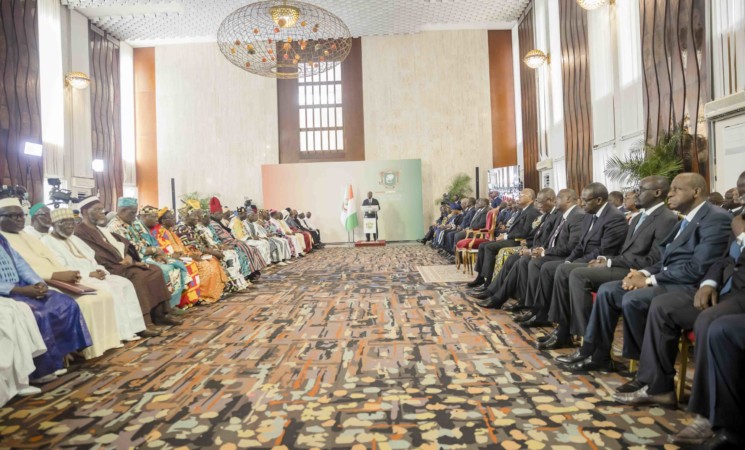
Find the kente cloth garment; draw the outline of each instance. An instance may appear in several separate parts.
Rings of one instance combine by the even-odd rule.
[[[251,274],[266,267],[267,263],[263,258],[258,250],[250,246],[243,241],[235,238],[231,233],[229,229],[225,227],[220,223],[212,221],[210,226],[216,233],[222,242],[242,252],[247,256],[251,270]]]
[[[34,357],[35,371],[31,374],[31,378],[41,378],[63,368],[63,359],[65,355],[85,348],[93,344],[84,318],[80,308],[73,298],[50,289],[41,300],[10,293],[17,286],[28,286],[43,282],[42,278],[36,274],[26,261],[13,249],[5,238],[0,234],[0,295],[28,305],[32,312],[47,351]]]
[[[115,233],[128,240],[134,247],[144,262],[158,266],[161,270],[165,280],[171,292],[170,303],[171,306],[178,306],[181,302],[182,293],[191,281],[187,268],[182,262],[172,259],[168,259],[166,263],[159,262],[150,257],[145,255],[145,250],[149,247],[155,247],[160,248],[160,245],[147,229],[139,220],[135,220],[132,225],[128,225],[116,215],[109,223],[106,229],[110,232]]]
[[[94,284],[89,287],[107,290],[113,295],[117,328],[121,340],[131,339],[137,333],[145,330],[146,326],[138,297],[132,282],[123,277],[110,274],[105,267],[97,263],[94,251],[79,238],[73,235],[67,238],[59,237],[55,234],[51,233],[40,239],[65,266],[73,270],[78,270],[82,274],[90,274],[98,270],[108,274],[104,280],[92,279]]]
[[[188,258],[188,249],[185,247],[177,236],[161,224],[157,224],[150,232],[166,255],[168,255],[172,258],[174,253],[181,253],[183,256],[181,260],[187,270],[190,280],[185,286],[185,288],[182,292],[178,306],[181,308],[187,308],[195,304],[200,300],[201,294],[200,288],[201,284],[201,276],[197,264],[190,258]]]
[[[263,225],[264,221],[258,221],[253,223],[257,236],[261,239],[267,239],[270,243],[273,253],[276,249],[278,261],[282,261],[290,259],[292,256],[288,242],[284,239],[279,237],[269,237],[269,233]]]
[[[6,404],[21,389],[29,386],[29,377],[35,370],[33,358],[45,353],[47,349],[34,317],[33,313],[27,304],[4,297],[0,297],[0,350],[0,403],[0,407]]]
[[[284,220],[277,220],[278,225],[284,234],[294,239],[294,242],[299,254],[301,253],[303,254],[307,252],[305,244],[305,240],[304,236],[294,233]]]
[[[250,271],[243,275],[239,253],[235,250],[222,249],[220,240],[216,233],[209,227],[201,224],[196,225],[195,230],[199,244],[198,248],[202,251],[207,248],[221,251],[224,257],[219,261],[229,278],[226,289],[230,292],[236,292],[247,288],[248,284],[244,278],[250,274]],[[247,258],[244,254],[243,258],[246,259],[246,266],[248,266]]]
[[[143,316],[146,323],[150,322],[150,314],[153,309],[168,301],[172,295],[164,279],[162,270],[154,265],[147,267],[128,266],[123,264],[124,257],[129,255],[136,263],[141,261],[139,254],[130,242],[121,236],[113,234],[104,228],[89,226],[85,224],[81,224],[76,227],[75,235],[95,252],[95,261],[105,267],[108,272],[125,278],[131,282],[134,286]]]
[[[299,253],[295,244],[296,240],[290,236],[286,236],[283,232],[278,221],[274,219],[270,219],[265,223],[265,227],[268,232],[275,234],[279,238],[285,240],[290,249],[291,256],[297,257]]]
[[[194,261],[197,265],[200,274],[201,292],[201,298],[208,302],[217,302],[223,295],[226,284],[229,280],[218,259],[210,255],[195,256]],[[195,229],[179,222],[174,228],[171,234],[186,248],[188,252],[197,252],[201,253],[199,238]]]
[[[243,237],[239,238],[250,246],[257,249],[260,253],[265,262],[270,263],[272,262],[270,246],[268,242],[257,239],[255,235],[252,234],[246,222],[241,220],[236,215],[231,222],[231,230],[243,230]]]
[[[78,304],[86,322],[93,344],[83,351],[83,356],[87,359],[95,358],[104,354],[108,349],[121,347],[121,340],[118,333],[114,299],[110,291],[106,290],[86,273],[81,273],[81,284],[97,289],[96,294],[77,296],[71,295]],[[53,252],[39,240],[22,231],[16,234],[1,232],[13,249],[21,255],[24,259],[43,280],[51,279],[54,273],[74,270],[63,265]]]
[[[259,231],[259,225],[255,222],[247,221],[244,222],[252,239],[265,244],[269,254],[265,255],[262,249],[262,255],[265,259],[268,255],[271,262],[275,263],[281,261],[277,244],[271,241],[267,236],[264,229],[263,236]]]

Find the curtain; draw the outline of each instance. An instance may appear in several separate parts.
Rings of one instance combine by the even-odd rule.
[[[64,178],[64,91],[62,59],[60,4],[59,0],[38,0],[39,41],[40,71],[41,113],[44,177],[57,177]]]

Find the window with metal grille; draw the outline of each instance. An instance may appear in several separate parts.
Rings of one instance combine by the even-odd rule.
[[[342,99],[342,64],[336,64],[336,66],[313,76],[298,79],[299,141],[301,152],[344,152],[344,129]]]

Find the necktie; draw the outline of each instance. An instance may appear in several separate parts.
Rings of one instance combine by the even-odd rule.
[[[679,230],[677,234],[676,233],[676,238],[681,235],[689,223],[690,222],[686,219],[683,219],[680,224]]]
[[[592,218],[591,225],[588,230],[588,234],[591,232],[594,226],[594,225],[598,219],[598,217],[597,215],[593,215]]]
[[[549,245],[548,249],[554,247],[557,238],[566,220],[567,219],[563,218],[562,219],[560,223],[554,231],[549,241]]]
[[[641,214],[639,221],[638,221],[636,226],[632,235],[636,233],[642,224],[646,219],[648,217],[646,213],[647,212],[645,212]]]
[[[736,263],[740,255],[742,250],[740,246],[736,240],[730,245],[729,256],[732,257]],[[733,279],[733,275],[731,275],[726,282],[720,293],[721,296],[730,292],[732,288]]]

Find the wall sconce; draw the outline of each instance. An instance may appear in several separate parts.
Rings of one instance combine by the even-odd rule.
[[[594,10],[608,4],[612,5],[615,4],[615,0],[576,0],[578,5],[582,8],[586,10]]]
[[[69,72],[65,77],[65,85],[80,90],[86,89],[90,85],[90,80],[89,76],[84,73],[80,72]]]
[[[546,54],[540,50],[535,49],[528,52],[525,56],[523,60],[526,65],[531,68],[536,69],[543,65],[545,63],[550,63],[550,56]]]
[[[100,173],[104,172],[105,164],[104,166],[104,161],[101,159],[94,159],[92,162],[92,170],[95,172]]]

